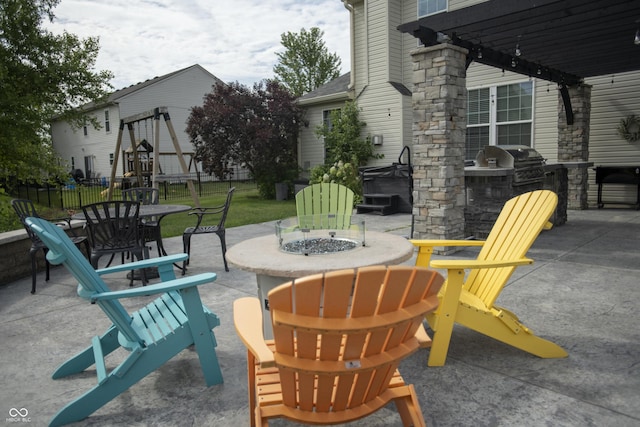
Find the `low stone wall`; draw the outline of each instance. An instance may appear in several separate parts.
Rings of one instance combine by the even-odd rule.
[[[26,231],[22,229],[18,230],[0,233],[0,285],[5,285],[22,278],[31,276],[31,261],[29,253],[31,246],[31,241]],[[76,235],[85,235],[82,221],[71,223]],[[38,271],[43,271],[45,267],[43,252],[41,250],[36,256]]]

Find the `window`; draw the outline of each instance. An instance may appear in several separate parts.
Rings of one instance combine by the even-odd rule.
[[[104,120],[105,125],[105,129],[106,133],[110,133],[110,127],[109,112],[110,111],[106,110],[104,112],[105,122]]]
[[[340,109],[336,109],[332,110],[323,110],[323,124],[327,127],[330,131],[332,127],[332,123],[331,116],[332,111],[340,111]]]
[[[418,0],[418,17],[420,17],[440,12],[447,11],[447,0]]]
[[[466,158],[474,160],[480,149],[487,145],[524,145],[531,146],[532,140],[533,105],[533,82],[529,81],[520,83],[468,90],[467,117]]]

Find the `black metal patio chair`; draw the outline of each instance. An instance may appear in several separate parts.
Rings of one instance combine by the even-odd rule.
[[[13,208],[27,232],[32,244],[29,252],[31,260],[32,276],[32,287],[31,292],[33,295],[36,291],[36,286],[37,268],[36,255],[38,251],[42,250],[45,256],[45,281],[48,281],[50,277],[50,265],[46,257],[48,251],[47,247],[31,229],[25,222],[26,217],[32,217],[41,218],[36,209],[32,201],[27,199],[13,199],[11,202]],[[67,226],[71,233],[70,239],[76,246],[85,245],[87,256],[90,252],[89,244],[86,236],[77,236],[71,225],[71,217],[59,218],[49,219],[49,221]]]

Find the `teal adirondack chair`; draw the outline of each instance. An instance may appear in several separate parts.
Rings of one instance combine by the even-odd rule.
[[[335,183],[319,183],[305,187],[295,195],[298,221],[299,228],[320,229],[330,228],[345,229],[349,229],[351,224],[351,220],[354,204],[354,192],[346,186]]]
[[[186,348],[195,344],[207,386],[223,383],[223,379],[215,350],[217,344],[212,329],[220,323],[218,317],[202,304],[197,286],[212,282],[216,279],[216,273],[207,273],[176,279],[173,268],[173,263],[181,262],[186,258],[186,254],[156,258],[95,270],[63,231],[58,227],[42,219],[30,217],[25,220],[28,225],[49,248],[47,259],[52,264],[64,264],[78,281],[78,294],[101,308],[114,324],[102,335],[94,337],[91,345],[61,365],[53,374],[53,380],[81,372],[94,364],[98,381],[96,386],[61,409],[50,422],[50,426],[59,426],[84,419]],[[119,291],[111,291],[100,276],[104,274],[157,266],[162,283]],[[158,298],[130,315],[119,302],[120,298],[143,296],[161,294]],[[119,366],[108,372],[105,363],[104,357],[121,347],[130,353]]]

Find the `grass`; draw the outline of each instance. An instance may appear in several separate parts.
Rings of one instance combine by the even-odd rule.
[[[292,217],[296,215],[295,200],[278,201],[261,199],[256,188],[248,191],[238,191],[234,193],[225,225],[228,228]],[[184,213],[179,213],[166,216],[161,222],[162,234],[163,238],[172,237],[181,235],[186,227],[195,225],[195,216]],[[200,206],[204,207],[222,205],[226,199],[226,195],[200,197]],[[175,199],[160,204],[186,204],[194,207],[193,199],[189,198]]]
[[[246,189],[238,188],[234,194],[226,223],[226,228],[234,227],[292,217],[296,215],[295,200],[276,201],[261,199],[256,188]],[[164,238],[180,236],[186,227],[195,225],[196,218],[185,213],[179,213],[166,216],[162,221],[162,234]],[[5,226],[3,231],[14,229],[21,229],[22,227],[9,203],[12,197],[0,196],[0,216],[4,218]],[[222,205],[226,199],[226,194],[200,197],[200,206],[204,207]],[[40,206],[35,206],[40,215],[47,218],[64,216],[64,212],[60,212]],[[181,204],[194,206],[193,198],[177,198],[165,201],[161,200],[160,204]],[[0,217],[0,228],[3,222]]]

